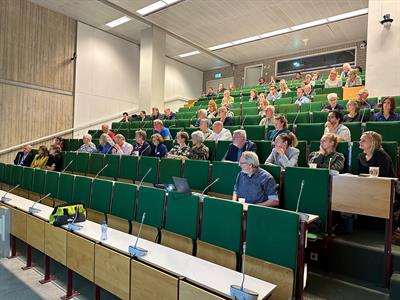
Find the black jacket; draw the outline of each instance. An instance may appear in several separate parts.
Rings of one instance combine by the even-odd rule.
[[[229,146],[229,147],[222,160],[227,160],[235,162],[235,161],[239,161],[238,155],[239,149],[231,143]],[[241,150],[242,154],[245,151],[249,151],[256,152],[256,144],[251,141],[247,141]]]
[[[17,165],[26,166],[30,166],[34,158],[34,154],[31,152],[27,155],[23,162],[22,161],[24,154],[22,151],[20,152],[18,152],[14,160],[14,164]]]

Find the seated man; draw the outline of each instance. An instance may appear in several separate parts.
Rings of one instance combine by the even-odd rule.
[[[139,120],[139,121],[143,122],[147,120],[148,120],[148,118],[145,111],[143,110],[141,111],[140,111],[138,116]]]
[[[158,108],[157,107],[153,107],[152,109],[152,113],[151,118],[153,120],[158,120],[156,119],[163,120],[164,118],[164,116],[160,113]]]
[[[232,199],[236,201],[240,198],[244,198],[246,203],[256,204],[271,207],[277,207],[279,204],[279,200],[276,189],[277,189],[277,185],[272,175],[263,169],[259,168],[259,161],[256,153],[249,151],[242,152],[239,162],[241,172],[238,174],[234,188]]]
[[[309,103],[311,102],[310,99],[304,96],[304,90],[302,88],[298,88],[297,91],[297,98],[295,102],[293,103],[299,105]]]
[[[225,88],[223,83],[220,83],[218,86],[217,93],[224,93],[226,89],[227,88]]]
[[[136,143],[133,147],[132,155],[135,156],[151,156],[151,153],[152,149],[150,144],[146,141],[147,137],[146,131],[142,130],[137,130],[135,133],[135,139]]]
[[[323,109],[321,110],[326,112],[334,110],[338,110],[342,111],[344,109],[343,106],[337,103],[337,99],[338,97],[336,93],[331,93],[327,95],[327,98],[329,103],[324,105]]]
[[[207,110],[203,109],[200,109],[197,114],[197,119],[194,126],[197,127],[201,126],[200,125],[200,121],[204,119],[207,119],[208,125],[211,126],[212,124],[212,123],[211,119],[207,118]]]
[[[274,102],[279,99],[281,98],[281,94],[277,91],[275,86],[274,85],[270,85],[269,90],[269,92],[267,96],[267,100],[273,102]]]
[[[247,139],[246,132],[245,130],[241,130],[239,129],[234,131],[232,141],[227,151],[222,159],[224,161],[230,161],[234,162],[239,161],[240,157],[243,152],[248,151],[256,152],[256,146],[252,141],[248,141]]]
[[[209,87],[207,91],[206,97],[211,98],[216,96],[216,94],[213,89],[212,87]]]
[[[304,87],[304,96],[308,98],[313,98],[311,97],[315,96],[315,92],[312,88],[311,84],[306,84]]]
[[[329,112],[325,126],[324,134],[331,133],[338,135],[339,141],[351,142],[351,133],[349,129],[349,128],[342,124],[343,120],[343,116],[342,112],[337,110],[332,110],[334,111]]]
[[[166,108],[164,111],[164,120],[175,120],[176,118],[176,114],[172,112],[170,108]]]
[[[112,151],[112,154],[119,155],[131,155],[131,154],[133,150],[133,146],[125,141],[125,137],[121,134],[117,134],[115,137],[115,143],[114,147]]]
[[[129,122],[130,120],[129,114],[126,112],[125,113],[124,111],[123,116],[120,122]]]
[[[162,120],[156,119],[153,123],[153,134],[160,134],[164,141],[165,140],[172,140],[172,136],[168,128],[164,127],[163,122]]]
[[[102,124],[101,128],[103,132],[104,133],[108,135],[113,141],[115,136],[114,132],[113,132],[109,129],[109,125],[107,124]]]
[[[34,154],[30,151],[32,151],[32,146],[30,145],[25,145],[22,150],[23,151],[18,152],[14,160],[14,164],[17,165],[30,167],[34,158]]]
[[[213,133],[209,136],[208,140],[213,140],[217,142],[220,141],[230,141],[232,140],[232,136],[231,132],[227,129],[223,127],[223,123],[220,121],[215,121],[213,125]]]
[[[369,108],[369,109],[373,109],[375,104],[373,103],[369,103],[368,100],[369,93],[367,89],[360,89],[358,92],[358,100],[360,104],[360,109]]]

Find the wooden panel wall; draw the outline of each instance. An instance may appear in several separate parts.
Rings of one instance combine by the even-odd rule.
[[[0,78],[5,79],[33,84],[46,87],[68,91],[73,91],[73,64],[71,60],[75,47],[76,21],[70,18],[36,5],[26,0],[0,0]]]
[[[0,0],[0,80],[4,81],[0,85],[0,127],[3,133],[0,139],[0,150],[67,129],[72,128],[73,124],[73,97],[74,63],[70,59],[75,51],[76,29],[76,21],[70,18],[33,4],[26,0]],[[15,153],[0,155],[0,161],[11,161]],[[67,92],[67,95],[61,94],[52,90],[61,90]],[[12,84],[4,83],[5,80],[14,82]],[[18,86],[27,83],[29,87]],[[47,87],[48,91],[39,90]],[[51,141],[43,143],[48,145]]]

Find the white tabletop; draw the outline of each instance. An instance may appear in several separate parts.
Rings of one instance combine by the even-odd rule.
[[[229,297],[230,293],[230,287],[232,284],[241,285],[242,274],[202,259],[184,253],[144,239],[140,239],[137,246],[149,250],[146,256],[139,258],[139,260],[164,270],[179,277],[183,277],[190,281],[213,291],[219,294]],[[94,241],[125,254],[129,255],[128,249],[130,245],[134,245],[137,237],[108,227],[107,236],[107,240],[101,242],[101,225],[87,220],[84,222],[77,223],[83,227],[73,232],[79,235]],[[258,299],[263,299],[270,295],[277,285],[266,282],[250,276],[246,276],[244,287],[259,294]],[[27,212],[34,202],[25,198],[12,194],[7,195],[11,199],[7,204]],[[41,211],[34,215],[47,221],[54,208],[39,203],[34,206]],[[67,225],[64,226],[66,230]]]

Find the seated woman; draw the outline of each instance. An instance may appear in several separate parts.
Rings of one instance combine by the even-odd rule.
[[[271,153],[267,159],[266,158],[265,164],[273,164],[283,167],[281,168],[292,167],[297,166],[298,158],[300,153],[299,149],[295,148],[297,145],[297,137],[292,133],[290,132],[286,134],[280,134],[276,137],[274,147]]]
[[[362,80],[357,74],[357,70],[353,69],[348,72],[349,78],[346,80],[345,87],[350,87],[361,86],[362,84]]]
[[[230,92],[229,90],[225,90],[223,94],[223,97],[222,102],[224,102],[224,100],[228,102],[229,104],[233,104],[234,103],[234,99],[231,95],[230,97]]]
[[[207,114],[207,118],[216,118],[218,113],[218,111],[216,103],[214,100],[210,100],[208,104]]]
[[[326,78],[324,87],[327,88],[343,87],[342,86],[342,80],[341,78],[336,75],[338,75],[336,69],[337,68],[332,68],[327,79]]]
[[[202,131],[196,131],[191,134],[191,136],[193,145],[190,150],[188,158],[190,159],[203,160],[208,160],[209,158],[209,148],[203,144],[205,139]]]
[[[76,151],[81,152],[93,153],[97,152],[96,146],[95,145],[92,141],[92,136],[89,134],[84,134],[82,140],[83,138],[83,143],[79,149]]]
[[[164,140],[160,134],[156,133],[151,136],[153,147],[152,146],[151,156],[156,157],[162,158],[166,156],[168,152],[168,151],[167,147],[163,144]]]
[[[361,120],[361,115],[359,114],[360,106],[359,102],[355,100],[349,100],[346,105],[347,110],[348,112],[343,118],[343,122],[360,122]]]
[[[277,115],[274,120],[274,124],[275,130],[272,130],[267,133],[267,137],[266,139],[271,141],[275,141],[276,137],[280,134],[284,133],[288,133],[290,132],[288,129],[288,123],[286,117],[283,115]]]
[[[209,124],[210,127],[212,125],[212,121],[208,118],[207,117],[207,110],[203,109],[200,109],[197,114],[197,117],[194,127],[199,127],[200,125],[200,120],[205,119],[207,119],[207,121]],[[192,125],[191,127],[193,127]]]
[[[251,89],[250,94],[249,102],[257,102],[257,104],[259,100],[257,91],[256,90],[252,90]]]
[[[264,93],[260,93],[259,96],[259,105],[258,109],[260,110],[259,113],[259,115],[263,117],[264,115],[264,111],[267,106],[271,104],[270,103],[266,97]]]
[[[270,105],[266,106],[263,112],[262,112],[264,117],[261,120],[259,124],[261,126],[265,126],[267,129],[269,125],[273,125],[274,123],[275,118],[274,115],[275,108],[273,105]]]
[[[234,83],[230,83],[228,88],[230,92],[232,92],[236,90],[236,87]]]
[[[400,121],[400,116],[399,114],[394,112],[394,111],[396,107],[395,98],[393,97],[385,97],[382,101],[381,111],[373,115],[373,121]]]
[[[50,150],[49,157],[46,164],[46,168],[47,170],[56,171],[60,172],[61,170],[62,163],[61,150],[60,146],[55,144],[50,146]]]
[[[61,137],[56,137],[54,141],[54,144],[59,145],[61,149],[62,152],[64,149],[64,139]]]
[[[282,98],[287,97],[287,94],[292,91],[289,89],[287,84],[285,80],[283,78],[281,81],[280,79],[279,86],[279,93],[278,93],[281,99]]]
[[[112,154],[113,146],[114,148],[114,143],[110,136],[108,134],[104,133],[100,136],[99,140],[99,144],[97,147],[98,152],[105,154]]]
[[[219,114],[219,121],[221,121],[222,122],[224,126],[233,126],[233,120],[228,114],[228,110],[224,107],[222,107],[218,109]]]
[[[204,139],[204,140],[208,140],[210,136],[211,136],[213,132],[209,127],[207,120],[203,119],[205,120],[201,120],[200,123],[199,130],[203,133]]]
[[[188,145],[189,136],[187,132],[182,131],[177,133],[176,138],[177,145],[176,145],[168,152],[167,157],[167,158],[186,159],[188,158],[190,152],[190,148]]]
[[[121,120],[119,121],[122,122],[129,122],[130,121],[129,114],[126,112],[124,112]]]
[[[308,163],[311,164],[316,164],[317,168],[327,168],[331,170],[335,170],[339,172],[343,172],[345,165],[345,158],[342,153],[336,152],[336,148],[339,140],[335,134],[331,133],[327,133],[322,136],[320,143],[320,147],[319,151],[312,152],[310,153]]]
[[[379,167],[379,177],[396,177],[393,167],[393,163],[391,157],[383,150],[382,145],[382,139],[381,135],[373,131],[367,131],[362,134],[360,141],[360,149],[364,152],[359,154],[358,159],[358,163],[357,174],[369,174],[369,167]]]
[[[40,146],[38,152],[38,154],[36,154],[31,164],[32,169],[33,168],[37,168],[44,169],[48,160],[49,156],[49,152],[47,147],[45,146]]]

